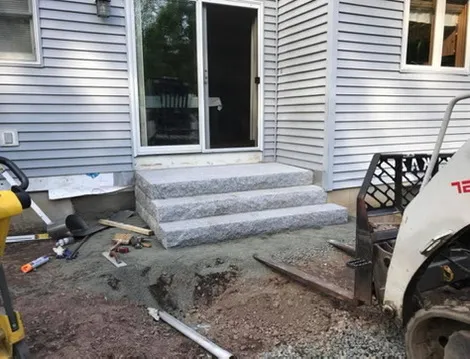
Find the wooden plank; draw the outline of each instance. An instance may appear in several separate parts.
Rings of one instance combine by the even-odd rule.
[[[103,225],[108,225],[106,226],[114,227],[126,230],[149,236],[153,234],[153,231],[148,229],[118,222],[113,221],[104,219],[100,219],[98,222]]]

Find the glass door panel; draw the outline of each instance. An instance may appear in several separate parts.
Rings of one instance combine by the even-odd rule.
[[[187,0],[136,0],[136,25],[138,72],[141,146],[200,146],[199,131],[199,122],[198,75],[196,36],[196,2]]]

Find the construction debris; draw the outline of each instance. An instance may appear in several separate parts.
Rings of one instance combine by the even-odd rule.
[[[38,267],[48,262],[50,258],[47,256],[42,256],[22,266],[21,265],[21,270],[23,273],[27,273],[32,271],[36,269]]]
[[[111,220],[103,219],[99,219],[99,223],[106,226],[114,227],[122,229],[127,230],[148,236],[152,235],[153,231],[149,229],[144,228],[118,222]]]
[[[65,248],[61,246],[51,249],[56,253],[56,258],[59,259],[63,259],[70,258],[72,254],[72,252],[67,248]]]
[[[75,243],[75,241],[74,237],[65,237],[67,238],[63,238],[57,241],[56,244],[57,247],[63,247],[63,246]]]
[[[6,239],[6,243],[18,243],[34,241],[39,240],[46,240],[51,239],[49,235],[50,234],[44,233],[40,234],[23,235],[15,236],[8,236]]]
[[[116,233],[113,239],[114,244],[115,243],[119,243],[123,245],[129,245],[130,242],[133,237],[133,235],[129,233]]]
[[[108,252],[106,251],[101,254],[107,259],[114,265],[117,267],[122,267],[127,266],[127,264],[119,259],[117,256],[112,257],[111,254],[113,252]],[[115,253],[114,251],[113,253]]]

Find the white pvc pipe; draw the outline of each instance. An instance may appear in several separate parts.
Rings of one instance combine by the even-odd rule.
[[[169,314],[163,311],[158,310],[154,308],[148,308],[148,312],[153,318],[157,320],[161,319],[162,320],[202,347],[207,351],[213,355],[220,359],[230,359],[235,358],[232,354],[210,341],[206,338],[201,335],[194,330],[178,320]]]
[[[432,177],[432,173],[437,162],[445,135],[451,118],[451,115],[456,104],[458,102],[462,100],[470,98],[470,93],[466,93],[468,94],[458,96],[452,99],[448,105],[445,112],[443,120],[437,140],[435,147],[433,151],[429,166],[428,167],[422,182],[421,189],[425,187],[431,178]]]

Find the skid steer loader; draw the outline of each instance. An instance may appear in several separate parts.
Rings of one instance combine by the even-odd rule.
[[[356,239],[354,248],[341,242],[329,242],[353,258],[345,264],[354,270],[354,289],[349,291],[338,287],[323,278],[301,271],[294,267],[256,256],[256,259],[274,269],[337,299],[353,301],[357,304],[370,304],[377,303],[382,307],[384,314],[406,327],[405,344],[407,357],[411,359],[434,358],[470,358],[470,139],[454,154],[440,153],[444,137],[456,102],[470,98],[468,94],[454,98],[448,105],[434,150],[432,155],[377,154],[373,157],[357,198]]]

